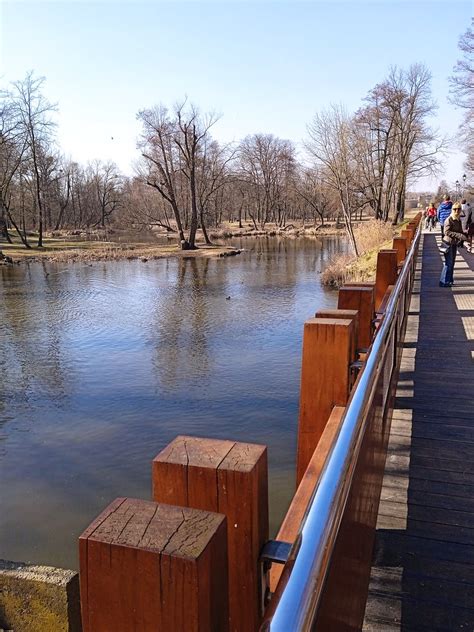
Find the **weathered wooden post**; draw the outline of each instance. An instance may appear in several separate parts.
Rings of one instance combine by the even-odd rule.
[[[268,541],[268,493],[267,450],[265,446],[238,442],[182,436],[179,436],[154,458],[152,466],[153,500],[223,513],[228,519],[229,601],[230,631],[241,632],[257,630],[261,619],[261,591],[259,569],[259,558],[262,547]]]
[[[297,463],[297,486],[300,483],[334,406],[346,406],[350,388],[350,365],[353,346],[354,320],[315,318],[306,321],[304,327],[300,396]]]
[[[136,629],[141,632],[228,631],[227,547],[226,518],[219,514],[134,499],[120,498],[109,505],[105,510],[85,531],[79,540],[81,603],[83,632],[129,632]]]
[[[339,289],[338,302],[338,308],[343,310],[346,309],[357,310],[359,314],[358,323],[358,342],[359,348],[367,349],[371,344],[374,330],[373,323],[375,316],[375,294],[373,285],[355,285],[347,284]]]
[[[397,262],[398,266],[401,266],[406,257],[407,247],[407,243],[406,238],[402,237],[393,237],[393,249],[397,251]]]
[[[415,235],[418,227],[418,226],[417,222],[413,221],[410,221],[407,228],[413,231],[413,239]]]
[[[415,232],[412,227],[407,227],[401,231],[401,237],[405,238],[407,243],[407,250],[410,248]]]
[[[413,231],[413,235],[415,235],[416,231],[418,227],[418,226],[417,222],[413,221],[411,221],[410,223],[409,221],[408,228],[411,229]]]
[[[359,348],[358,336],[359,322],[359,314],[358,310],[342,309],[324,309],[316,311],[315,318],[326,318],[345,319],[352,320],[354,324],[354,330],[352,338],[351,362],[358,359],[357,349]]]
[[[375,295],[375,310],[377,311],[381,304],[389,285],[395,285],[397,278],[397,250],[380,250],[378,254],[376,272]]]

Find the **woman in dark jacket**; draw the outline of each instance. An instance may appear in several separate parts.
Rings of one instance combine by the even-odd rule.
[[[443,241],[450,245],[447,251],[444,255],[445,262],[442,271],[439,283],[440,287],[449,287],[453,285],[453,275],[455,262],[457,251],[457,247],[463,243],[467,239],[467,235],[462,231],[462,224],[460,219],[461,207],[460,203],[455,203],[452,208],[451,213],[444,223],[444,236]]]

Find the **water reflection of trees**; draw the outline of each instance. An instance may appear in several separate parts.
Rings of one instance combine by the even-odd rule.
[[[14,270],[10,276],[3,279],[2,299],[0,305],[0,327],[1,331],[0,362],[2,366],[2,400],[7,409],[11,401],[16,408],[24,406],[29,409],[30,399],[37,399],[47,391],[58,402],[66,393],[66,372],[63,365],[63,331],[62,320],[59,314],[58,303],[61,299],[61,286],[63,280],[59,281],[54,275],[50,275],[43,266],[36,265]]]
[[[173,390],[181,384],[189,383],[193,384],[208,375],[211,369],[211,357],[208,346],[209,316],[206,294],[208,287],[209,259],[184,258],[179,260],[175,284],[163,301],[163,297],[157,302],[155,313],[157,336],[154,340],[156,345],[154,363],[160,385]]]
[[[254,264],[264,268],[266,284],[276,284],[289,289],[298,285],[301,274],[318,273],[324,269],[328,262],[338,254],[345,251],[345,242],[338,237],[328,237],[320,238],[316,237],[294,238],[260,238],[249,248],[255,255]]]
[[[281,237],[275,237],[241,238],[238,243],[238,247],[252,253],[258,259],[265,259],[271,267],[274,258],[278,258],[278,266],[280,270],[284,267],[289,284],[298,283],[297,274],[299,270],[307,272],[320,271],[335,255],[348,251],[348,244],[338,236],[308,237],[303,238]],[[305,256],[301,256],[303,251]]]

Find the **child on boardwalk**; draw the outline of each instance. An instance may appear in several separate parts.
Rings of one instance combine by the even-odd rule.
[[[425,227],[431,231],[435,227],[436,221],[437,211],[434,202],[430,202],[430,205],[427,207],[426,212],[426,222]]]

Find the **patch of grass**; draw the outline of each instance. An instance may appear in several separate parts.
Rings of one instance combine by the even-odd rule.
[[[339,255],[332,260],[321,274],[321,281],[325,285],[337,288],[348,282],[370,282],[375,281],[377,258],[380,249],[391,249],[393,237],[397,236],[406,226],[410,220],[408,218],[395,227],[388,223],[372,219],[357,227],[354,232],[360,252],[359,258],[352,255]]]
[[[234,251],[233,247],[198,245],[198,250],[184,251],[175,243],[168,244],[118,243],[99,241],[68,241],[56,238],[49,238],[44,240],[44,248],[34,246],[30,249],[26,249],[21,243],[1,244],[0,249],[15,261],[30,260],[43,260],[56,262],[81,261],[97,261],[133,259],[152,260],[172,256],[192,257],[215,256]]]

